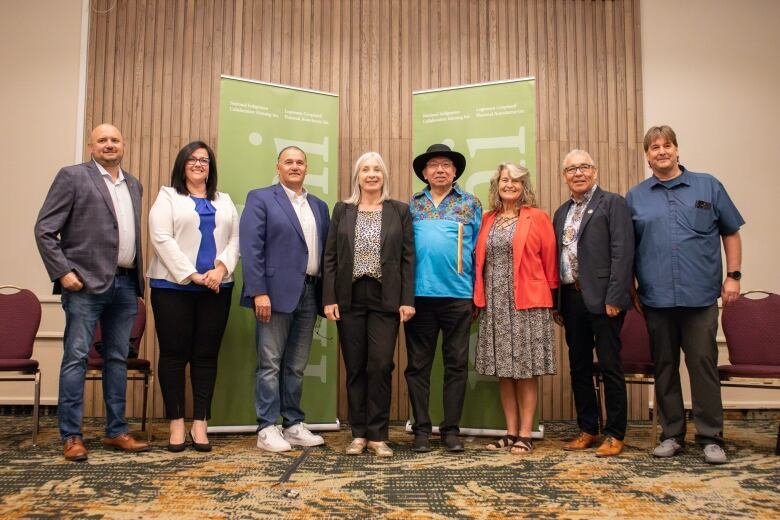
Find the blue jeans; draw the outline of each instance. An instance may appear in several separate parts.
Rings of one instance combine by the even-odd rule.
[[[274,424],[281,415],[283,428],[288,428],[304,420],[304,413],[300,407],[304,371],[308,361],[316,318],[315,287],[314,283],[306,283],[296,309],[291,313],[273,312],[269,323],[256,322],[256,333],[257,365],[255,387],[255,407],[259,430]]]
[[[128,425],[124,417],[126,401],[127,371],[127,358],[131,331],[137,311],[136,281],[134,277],[118,275],[109,289],[101,294],[92,294],[63,290],[62,303],[66,318],[64,337],[64,348],[59,383],[58,416],[61,439],[65,440],[71,437],[82,437],[81,424],[83,413],[83,399],[87,359],[97,322],[101,322],[103,367],[103,394],[106,412],[106,436],[115,437],[128,431]]]

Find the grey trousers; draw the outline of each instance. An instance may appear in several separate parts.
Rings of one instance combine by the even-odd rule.
[[[683,445],[686,433],[686,421],[679,370],[680,350],[684,352],[690,381],[693,418],[696,429],[696,442],[703,445],[714,443],[723,446],[723,409],[717,364],[718,352],[716,338],[718,322],[717,304],[706,307],[689,307],[655,308],[644,306],[644,312],[650,338],[655,370],[656,409],[662,429],[662,440],[673,438]]]

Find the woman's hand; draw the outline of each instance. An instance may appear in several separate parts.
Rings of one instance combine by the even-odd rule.
[[[399,309],[400,318],[401,322],[405,322],[412,318],[415,314],[415,308],[412,306],[401,305]]]
[[[552,313],[553,321],[559,326],[564,327],[564,321],[563,317],[559,311],[555,310]]]
[[[324,305],[324,313],[327,319],[332,321],[336,321],[340,320],[340,316],[338,304]]]
[[[217,266],[203,274],[203,284],[216,293],[219,292],[220,285],[227,274],[227,268],[220,262],[218,262]]]

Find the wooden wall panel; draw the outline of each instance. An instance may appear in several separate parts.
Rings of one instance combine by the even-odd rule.
[[[364,151],[378,150],[388,162],[392,195],[405,201],[412,191],[412,91],[531,76],[537,77],[537,189],[541,207],[551,213],[569,195],[560,175],[560,160],[570,148],[587,148],[600,166],[600,183],[607,189],[623,193],[642,178],[641,136],[643,131],[638,0],[119,0],[92,0],[89,36],[86,123],[88,129],[105,120],[118,125],[129,142],[123,167],[139,176],[145,187],[143,219],[160,186],[166,184],[177,149],[197,137],[216,144],[218,124],[219,76],[225,74],[337,93],[340,97],[340,196],[347,196],[352,162]],[[566,347],[559,334],[558,348],[559,374],[542,380],[540,398],[543,419],[574,417]],[[405,352],[401,333],[394,377],[393,418],[406,418],[408,397],[403,376]],[[648,400],[642,389],[630,389],[631,418],[646,417]],[[156,364],[157,350],[151,310],[142,353]],[[102,414],[99,385],[88,387],[88,412]],[[132,415],[140,415],[140,385],[130,389]],[[162,400],[156,387],[153,415],[162,416]],[[346,416],[345,397],[341,391],[340,416]]]

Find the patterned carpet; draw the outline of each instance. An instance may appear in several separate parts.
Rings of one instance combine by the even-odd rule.
[[[667,461],[650,457],[649,422],[631,423],[626,453],[618,459],[598,460],[591,453],[562,452],[561,445],[577,433],[574,422],[546,422],[546,439],[537,443],[535,453],[523,456],[485,451],[486,438],[465,438],[466,452],[456,456],[435,448],[431,454],[417,455],[409,451],[410,436],[395,425],[390,436],[397,456],[381,461],[370,455],[351,457],[342,454],[350,439],[347,431],[325,434],[327,447],[313,449],[287,483],[275,485],[303,451],[272,455],[256,449],[254,435],[211,435],[215,451],[206,455],[191,450],[175,455],[164,450],[165,426],[157,425],[154,450],[143,454],[126,455],[101,449],[101,421],[88,420],[85,443],[90,452],[87,463],[68,463],[62,458],[54,418],[44,416],[38,448],[30,446],[30,417],[0,417],[0,518],[320,518],[600,518],[780,518],[780,457],[773,455],[777,430],[777,420],[727,421],[729,465],[706,466],[699,448],[689,444],[686,453]],[[299,492],[298,498],[284,496],[286,489]]]

